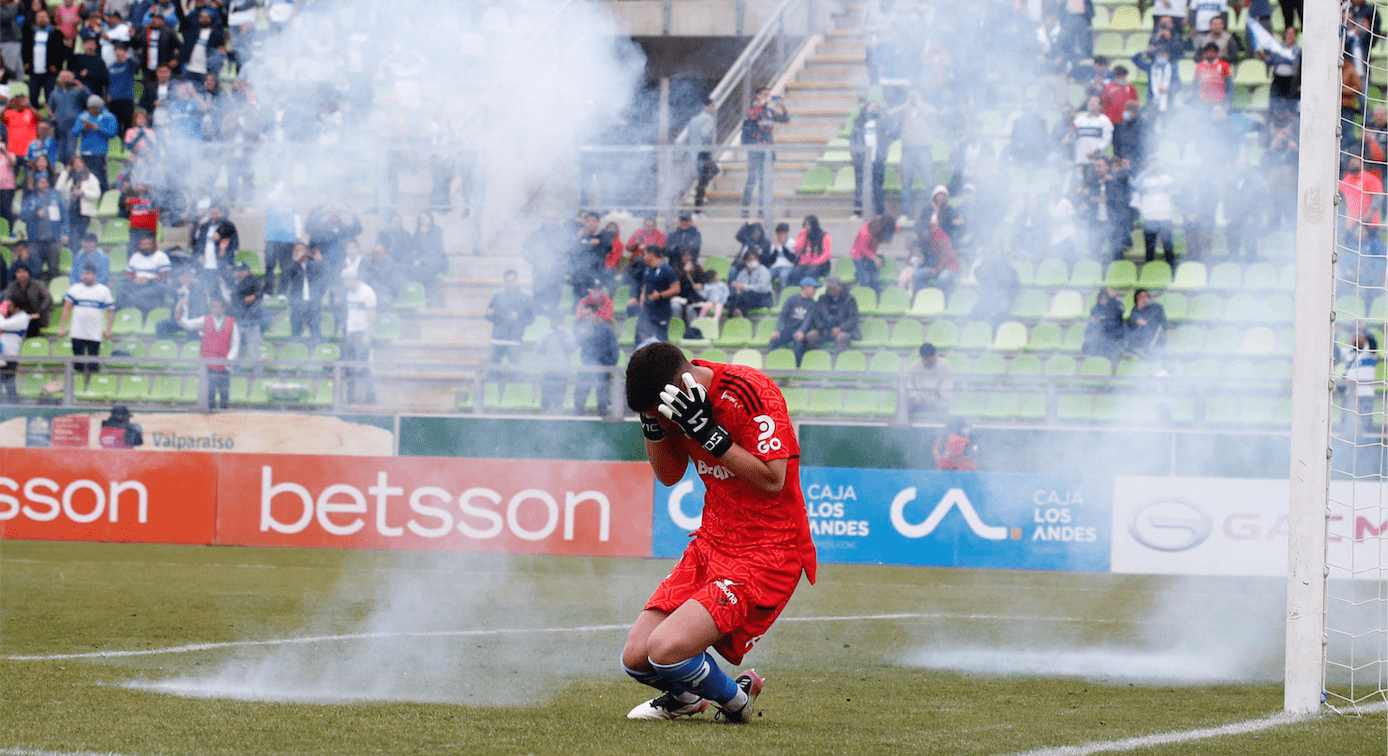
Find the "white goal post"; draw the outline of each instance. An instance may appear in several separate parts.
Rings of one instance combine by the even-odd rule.
[[[1320,711],[1325,681],[1325,654],[1327,611],[1327,531],[1330,464],[1330,417],[1333,377],[1334,262],[1337,203],[1341,79],[1340,4],[1337,0],[1310,0],[1305,3],[1302,40],[1303,54],[1297,209],[1296,270],[1292,405],[1284,707],[1287,712],[1305,713]]]

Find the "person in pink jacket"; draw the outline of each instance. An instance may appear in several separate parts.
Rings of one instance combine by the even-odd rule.
[[[851,252],[856,271],[856,285],[867,286],[880,293],[880,270],[884,259],[878,250],[880,244],[889,243],[893,237],[896,229],[895,220],[885,215],[879,215],[864,224],[854,241]]]
[[[804,219],[802,230],[798,236],[794,246],[798,261],[788,280],[797,281],[806,277],[821,278],[829,273],[831,269],[832,243],[831,236],[821,228],[818,217],[811,214]]]

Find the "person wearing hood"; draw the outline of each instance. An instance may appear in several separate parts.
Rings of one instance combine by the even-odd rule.
[[[952,239],[955,225],[953,208],[949,204],[951,197],[949,189],[943,185],[938,185],[932,190],[930,204],[923,209],[921,216],[917,222],[917,226],[924,228],[933,224]]]
[[[104,449],[129,449],[143,445],[142,427],[138,424],[131,421],[131,413],[125,405],[114,405],[111,410],[109,417],[101,423],[99,438],[100,446]]]
[[[21,305],[17,300],[7,298],[0,302],[0,391],[3,391],[4,401],[13,404],[19,401],[16,386],[16,377],[19,362],[15,359],[20,353],[23,342],[26,338],[32,316]]]
[[[1111,288],[1104,288],[1099,291],[1095,305],[1091,308],[1089,320],[1086,327],[1082,353],[1114,359],[1124,345],[1127,335],[1127,329],[1125,324],[1123,303],[1116,290]]]
[[[883,116],[880,103],[875,100],[868,100],[854,121],[850,137],[850,145],[866,149],[864,154],[853,154],[855,182],[854,216],[860,218],[863,208],[864,163],[871,162],[871,184],[874,201],[874,215],[882,215],[885,211],[885,199],[883,191],[887,153],[891,141],[888,121]]]

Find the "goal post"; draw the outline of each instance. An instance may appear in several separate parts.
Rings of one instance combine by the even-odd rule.
[[[1333,386],[1334,272],[1340,113],[1340,3],[1334,0],[1313,0],[1304,5],[1302,79],[1297,205],[1296,270],[1289,503],[1284,709],[1293,713],[1319,712],[1325,681],[1325,654],[1327,607],[1327,528],[1330,467],[1330,415]]]

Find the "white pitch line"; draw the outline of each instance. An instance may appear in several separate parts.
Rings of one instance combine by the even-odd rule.
[[[238,647],[267,646],[400,637],[466,637],[532,634],[580,633],[625,630],[630,628],[628,623],[569,627],[484,629],[447,631],[402,631],[342,634],[259,640],[210,642],[151,649],[99,651],[44,655],[13,655],[0,657],[3,661],[36,661],[133,657],[195,652]],[[884,620],[931,619],[1031,622],[1070,622],[1108,624],[1166,624],[1124,619],[1105,619],[1046,616],[942,613],[892,613],[886,614],[784,617],[777,620],[786,623],[871,621]]]
[[[1316,718],[1320,714],[1302,714],[1278,713],[1264,717],[1213,727],[1154,734],[1126,739],[1040,749],[1012,754],[1010,756],[1089,756],[1093,754],[1122,752],[1227,736],[1254,733]],[[1388,711],[1388,704],[1376,703],[1344,710],[1345,713],[1372,713]]]
[[[125,756],[114,752],[63,751],[58,751],[23,749],[12,749],[0,748],[0,756]]]

